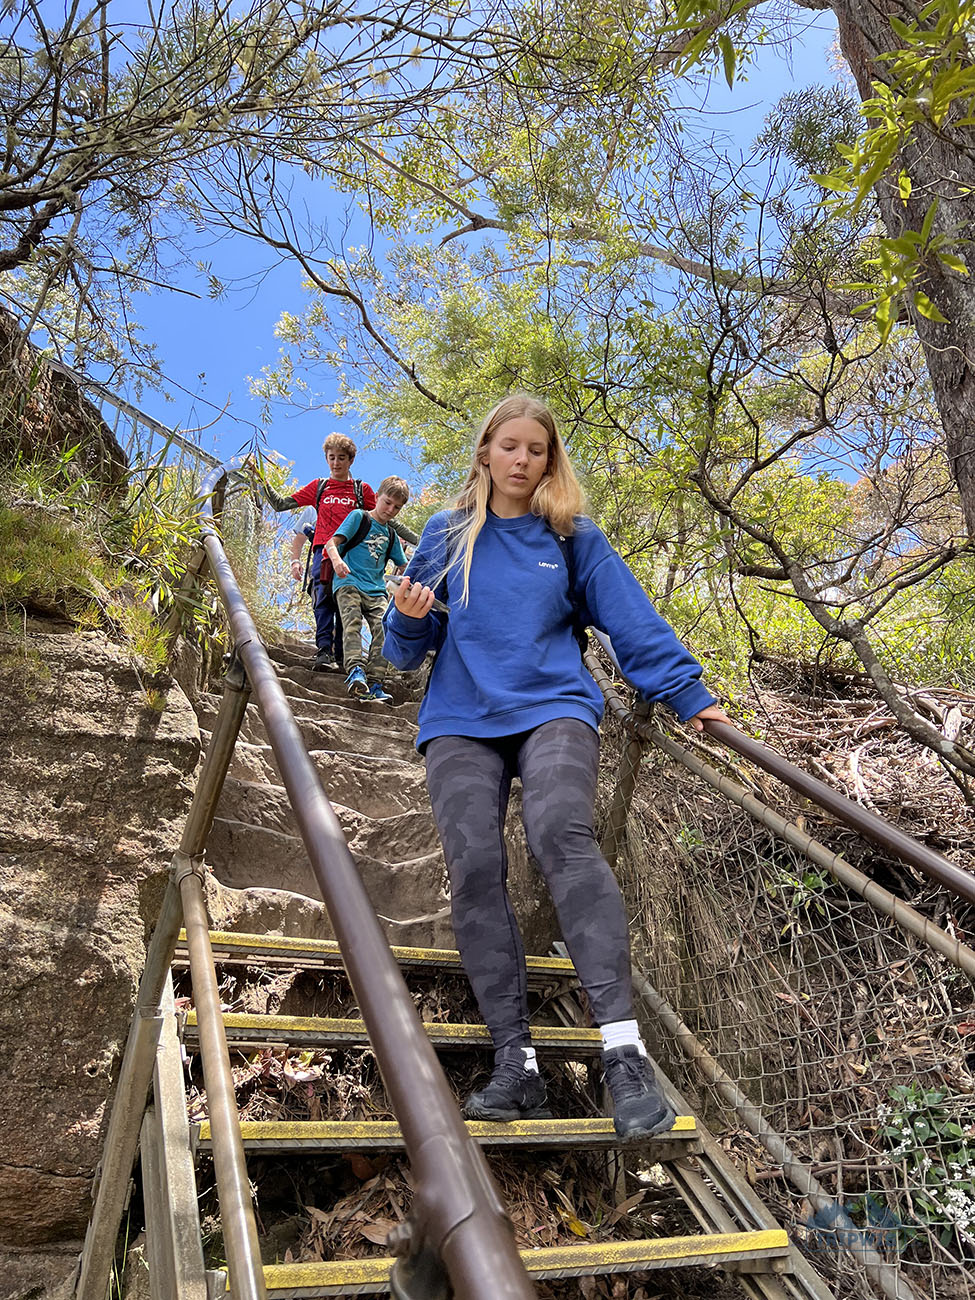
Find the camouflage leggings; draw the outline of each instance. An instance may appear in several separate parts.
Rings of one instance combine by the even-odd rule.
[[[450,876],[453,926],[461,956],[495,1049],[530,1045],[524,949],[506,887],[507,859],[503,831],[512,777],[519,774],[523,787],[523,817],[528,845],[544,876],[553,899],[566,944],[599,1025],[633,1017],[627,920],[617,882],[596,844],[592,824],[598,762],[598,733],[577,719],[559,719],[514,736],[486,739],[446,736],[433,739],[426,748],[427,785]]]

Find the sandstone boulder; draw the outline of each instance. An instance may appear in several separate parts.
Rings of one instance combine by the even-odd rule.
[[[78,449],[66,470],[67,475],[82,474],[109,496],[124,492],[127,481],[128,457],[96,406],[88,399],[65,368],[47,361],[24,335],[11,313],[0,306],[0,455],[42,459],[53,458],[66,447]]]

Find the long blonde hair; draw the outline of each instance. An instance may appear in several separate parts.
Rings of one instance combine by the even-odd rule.
[[[469,474],[454,504],[455,516],[448,535],[448,568],[457,567],[463,579],[462,603],[466,604],[469,596],[469,581],[475,543],[485,522],[492,489],[492,482],[487,461],[487,449],[492,439],[505,423],[518,418],[534,419],[548,434],[548,459],[545,472],[530,501],[530,513],[543,517],[554,531],[563,536],[571,536],[575,529],[575,517],[585,512],[585,499],[551,412],[543,402],[526,394],[516,393],[501,400],[485,416],[476,439]]]

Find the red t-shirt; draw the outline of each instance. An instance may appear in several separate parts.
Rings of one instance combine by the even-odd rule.
[[[357,507],[354,483],[352,477],[341,481],[330,478],[326,481],[319,505],[313,542],[313,546],[323,546],[333,535],[351,511]],[[298,506],[314,505],[318,496],[321,479],[316,479],[292,494]],[[376,502],[375,492],[367,483],[362,482],[362,503],[365,510],[374,509]]]

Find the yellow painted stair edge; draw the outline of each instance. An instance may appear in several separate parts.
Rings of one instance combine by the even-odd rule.
[[[341,1019],[230,1013],[224,1013],[223,1020],[226,1029],[302,1033],[341,1034],[348,1038],[355,1037],[367,1038],[365,1022],[360,1019]],[[599,1029],[549,1027],[531,1028],[532,1041],[538,1045],[602,1045]],[[476,1024],[424,1022],[423,1027],[430,1036],[445,1041],[469,1042],[475,1044],[490,1043],[489,1032],[485,1026]],[[196,1011],[192,1010],[187,1013],[186,1027],[195,1028],[197,1024]]]
[[[529,1274],[541,1275],[595,1267],[603,1271],[637,1265],[671,1262],[676,1266],[689,1259],[748,1255],[765,1257],[789,1251],[789,1238],[783,1229],[666,1238],[520,1250],[520,1256]],[[384,1257],[369,1260],[301,1263],[266,1266],[263,1272],[268,1291],[308,1288],[318,1285],[351,1286],[381,1283],[387,1279],[394,1262],[392,1258]]]
[[[245,1142],[265,1139],[321,1141],[355,1139],[392,1141],[401,1139],[399,1124],[391,1121],[241,1121],[240,1126],[241,1137]],[[508,1137],[575,1136],[614,1134],[612,1119],[598,1118],[570,1119],[527,1120],[508,1122],[466,1121],[467,1132],[474,1138]],[[677,1133],[693,1136],[697,1133],[694,1116],[677,1116],[671,1129],[656,1136],[664,1138]],[[205,1120],[200,1122],[198,1136],[203,1143],[210,1140],[210,1122]]]
[[[286,936],[245,934],[233,932],[209,931],[211,946],[218,949],[266,949],[285,954],[327,957],[341,956],[337,941],[308,939]],[[393,955],[399,962],[462,967],[459,952],[455,950],[428,949],[407,946],[392,946]],[[528,956],[526,962],[529,971],[546,972],[571,978],[576,974],[572,963],[568,958]],[[184,946],[186,941],[185,929],[179,932],[179,943]]]

